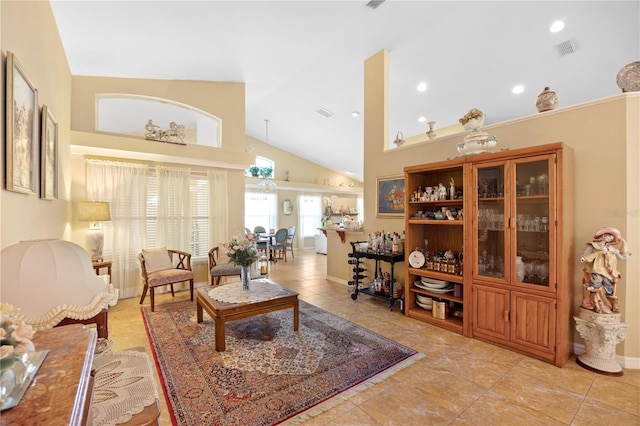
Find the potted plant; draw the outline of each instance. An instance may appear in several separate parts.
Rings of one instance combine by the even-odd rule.
[[[253,165],[248,170],[252,177],[258,177],[260,173],[260,167]]]
[[[273,170],[271,167],[263,167],[259,169],[259,173],[260,177],[265,178],[271,178],[272,176],[271,177]]]

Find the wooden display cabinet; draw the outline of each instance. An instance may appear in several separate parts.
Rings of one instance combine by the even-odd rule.
[[[570,355],[569,342],[571,298],[570,249],[573,239],[571,232],[571,198],[566,186],[570,184],[570,151],[561,143],[477,157],[471,166],[470,192],[473,200],[470,204],[470,215],[473,219],[470,228],[473,306],[473,336],[484,339],[562,366]]]
[[[405,315],[470,336],[480,338],[561,366],[570,356],[570,316],[572,297],[572,247],[573,243],[572,150],[561,143],[475,155],[447,161],[405,168],[405,187],[408,195],[405,207],[406,242],[405,251],[407,259],[416,248],[432,254],[448,250],[457,253],[462,264],[458,274],[413,267],[407,261],[405,295]],[[419,187],[448,184],[453,178],[458,194],[451,200],[411,200],[410,194]],[[434,318],[431,313],[416,304],[417,293],[447,301],[450,310],[462,311],[462,317]],[[462,298],[449,293],[435,293],[418,288],[413,284],[422,277],[429,277],[463,285]],[[420,217],[419,212],[432,212],[444,208],[463,211],[463,219],[449,220]]]
[[[421,251],[426,257],[425,265],[420,268],[412,267],[407,261],[405,284],[405,315],[469,336],[471,335],[470,308],[471,290],[464,285],[465,265],[464,260],[466,216],[464,215],[466,198],[464,192],[467,167],[462,159],[409,167],[405,168],[405,185],[407,196],[405,212],[405,252],[407,256],[415,250]],[[464,286],[461,295],[448,292],[418,288],[415,284],[422,276]],[[431,311],[419,306],[416,299],[416,293],[446,302],[448,315],[444,318],[435,318]],[[447,191],[447,198],[434,200],[427,190],[427,197],[412,197],[410,193],[419,191],[424,194],[426,187],[437,187],[442,183]],[[442,213],[444,209],[455,213],[455,218],[434,217],[436,212]],[[454,257],[443,261],[443,255],[447,252]],[[451,180],[455,186],[454,196],[451,198]],[[454,312],[463,314],[455,317]]]

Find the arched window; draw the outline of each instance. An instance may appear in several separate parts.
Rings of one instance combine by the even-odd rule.
[[[144,137],[147,132],[145,128],[149,120],[161,129],[169,129],[172,122],[184,126],[185,131],[183,142],[187,144],[195,144],[213,147],[221,147],[221,132],[222,122],[218,117],[196,108],[167,99],[131,94],[97,94],[96,99],[96,130],[106,132]]]
[[[256,156],[255,164],[254,165],[261,169],[263,168],[267,168],[268,167],[272,169],[272,173],[271,176],[275,176],[275,162],[265,157],[260,156]],[[248,170],[246,170],[245,173],[246,176],[251,176],[251,172]]]

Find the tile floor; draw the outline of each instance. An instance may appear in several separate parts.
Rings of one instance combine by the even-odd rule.
[[[421,352],[425,357],[389,378],[339,404],[335,407],[304,423],[308,425],[419,425],[452,424],[501,425],[640,425],[640,370],[625,370],[623,377],[609,377],[593,373],[578,366],[574,358],[561,368],[400,315],[398,306],[391,312],[384,301],[363,294],[353,302],[346,286],[326,281],[326,257],[311,250],[295,251],[295,258],[271,264],[270,278],[298,292],[302,299]],[[121,301],[109,311],[109,336],[114,342],[114,351],[142,345],[151,354],[140,311],[139,299],[133,298]],[[171,425],[165,401],[161,396],[161,425]],[[170,293],[156,296],[156,304],[172,302]],[[188,290],[176,294],[175,300],[189,299]],[[156,375],[159,392],[163,389]],[[144,305],[150,305],[148,296]]]

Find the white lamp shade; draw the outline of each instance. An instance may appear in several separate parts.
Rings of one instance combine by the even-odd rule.
[[[89,254],[77,244],[62,240],[43,240],[23,241],[0,251],[1,273],[2,280],[0,289],[3,302],[11,304],[20,309],[19,318],[37,329],[51,328],[65,318],[80,319],[91,318],[108,306],[116,305],[119,291],[95,274]]]

